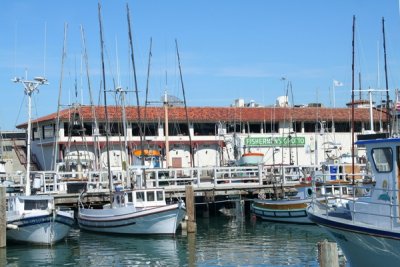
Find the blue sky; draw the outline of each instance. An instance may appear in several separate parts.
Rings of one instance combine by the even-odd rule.
[[[243,98],[247,102],[253,100],[265,106],[274,104],[277,97],[285,94],[288,81],[292,84],[292,93],[289,97],[296,105],[320,101],[326,106],[333,106],[332,88],[333,80],[341,81],[345,86],[335,88],[335,105],[342,107],[351,99],[351,62],[352,16],[356,16],[355,66],[356,76],[361,72],[363,88],[385,87],[382,36],[382,16],[385,20],[389,88],[394,98],[394,89],[399,87],[400,57],[400,17],[398,0],[250,0],[209,0],[195,1],[173,0],[151,0],[115,1],[101,1],[107,78],[106,83],[108,89],[112,90],[119,75],[121,87],[134,90],[129,51],[126,4],[130,7],[131,20],[140,102],[144,103],[146,84],[150,38],[152,38],[152,53],[149,84],[149,101],[159,101],[166,88],[169,94],[182,98],[182,93],[175,47],[175,38],[178,43],[187,102],[189,106],[228,106],[238,98]],[[32,78],[45,75],[50,85],[40,87],[40,92],[34,95],[33,117],[38,117],[57,111],[58,88],[62,88],[62,102],[64,106],[77,102],[89,103],[88,90],[82,57],[82,42],[80,24],[84,27],[90,72],[91,85],[95,104],[99,104],[101,72],[98,12],[98,1],[86,0],[51,1],[47,0],[28,1],[8,0],[0,3],[0,126],[1,130],[13,130],[17,124],[27,121],[27,104],[22,85],[12,83],[11,79],[16,76]],[[63,81],[60,84],[62,52],[65,22],[68,26]],[[129,92],[127,99],[128,105],[136,105],[135,93]],[[108,102],[114,104],[115,94],[108,93]],[[75,89],[80,95],[75,98]]]

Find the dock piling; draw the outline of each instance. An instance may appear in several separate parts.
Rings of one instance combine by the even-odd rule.
[[[194,193],[194,189],[192,185],[187,185],[185,188],[186,204],[187,218],[188,216],[187,227],[187,231],[188,233],[192,233],[196,232],[195,210],[195,205],[194,207],[195,200]]]
[[[4,186],[0,186],[0,248],[2,248],[6,247],[6,203],[6,189]]]
[[[318,243],[318,256],[320,267],[339,267],[338,251],[336,243],[327,241],[328,240],[324,240],[324,241]]]

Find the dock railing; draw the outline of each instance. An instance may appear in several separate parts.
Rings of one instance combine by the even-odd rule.
[[[142,186],[153,187],[163,187],[167,189],[183,188],[187,185],[192,185],[196,188],[206,187],[211,189],[214,188],[256,187],[281,184],[279,185],[290,186],[305,182],[311,182],[312,178],[322,180],[350,179],[349,174],[340,172],[337,170],[333,173],[330,168],[313,165],[302,166],[288,165],[259,165],[257,166],[236,166],[222,167],[210,166],[190,168],[163,168],[145,169],[146,179],[141,178]],[[85,171],[77,172],[31,171],[31,179],[32,187],[36,193],[56,194],[69,193],[78,193],[83,190],[90,192],[105,192],[109,191],[108,186],[109,183],[107,171]],[[128,178],[125,170],[112,171],[113,179],[113,186],[119,186],[123,188],[128,188],[137,187],[138,180],[137,177],[142,174],[142,169],[134,171],[130,171]],[[24,173],[9,179],[15,179],[14,186],[23,188],[25,181]],[[364,174],[354,174],[359,177]]]

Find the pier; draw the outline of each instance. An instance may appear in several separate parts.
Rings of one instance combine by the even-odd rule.
[[[208,167],[186,168],[165,168],[145,169],[145,178],[143,178],[143,170],[139,167],[130,167],[128,177],[126,171],[113,172],[113,187],[133,188],[139,184],[148,187],[164,187],[168,199],[186,198],[186,186],[191,184],[196,205],[229,201],[233,201],[238,198],[251,198],[261,193],[268,196],[282,194],[290,191],[293,186],[302,182],[310,182],[312,176],[316,181],[333,180],[350,181],[354,178],[361,179],[366,173],[358,173],[353,176],[349,171],[348,165],[333,169],[329,166],[297,166],[293,165],[285,166],[275,166],[260,165],[254,166]],[[36,171],[31,173],[32,194],[51,194],[55,196],[57,205],[70,206],[76,206],[79,194],[85,190],[90,202],[100,204],[109,201],[108,177],[106,171],[66,172],[48,172]],[[15,182],[11,185],[16,193],[23,192],[25,177],[23,173],[18,176],[6,178]],[[362,170],[364,166],[358,166],[357,170]],[[13,191],[8,189],[7,192]]]

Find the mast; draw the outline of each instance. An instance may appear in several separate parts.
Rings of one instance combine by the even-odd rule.
[[[32,107],[31,98],[33,93],[37,90],[40,85],[46,85],[48,84],[47,80],[43,77],[35,77],[33,81],[29,80],[26,80],[22,78],[15,78],[14,77],[13,82],[18,83],[22,83],[25,89],[25,94],[28,95],[28,114],[27,137],[27,154],[26,177],[25,192],[26,196],[27,196],[31,195],[30,178],[31,151],[31,105]]]
[[[152,38],[150,38],[150,44],[148,60],[147,76],[146,83],[146,88],[145,105],[145,110],[144,119],[146,122],[147,118],[147,109],[148,99],[149,85],[150,69],[152,53]],[[144,126],[144,135],[146,135],[146,129]]]
[[[351,95],[352,99],[351,121],[352,125],[351,129],[352,151],[352,182],[354,185],[354,174],[355,170],[354,154],[355,150],[354,141],[354,129],[355,125],[354,120],[354,88],[354,69],[355,51],[354,53],[355,47],[355,15],[353,15],[353,19],[352,36],[352,97]]]
[[[382,18],[382,24],[383,40],[384,58],[384,69],[385,73],[386,91],[386,103],[387,121],[387,128],[389,135],[391,131],[390,118],[390,112],[389,93],[388,81],[387,68],[386,49],[385,33],[384,18]]]
[[[126,5],[127,11],[128,29],[129,39],[131,54],[131,58],[134,77],[135,89],[136,101],[137,105],[138,123],[138,124],[140,139],[141,155],[142,155],[141,159],[141,163],[143,167],[145,166],[144,159],[144,149],[143,134],[141,118],[140,107],[137,82],[135,63],[134,56],[133,44],[132,39],[131,28],[130,15],[129,6],[128,4]],[[143,177],[145,185],[145,187],[147,187],[145,171],[145,167],[143,169]],[[139,185],[140,188],[143,185]]]
[[[131,185],[129,174],[129,169],[128,167],[130,163],[130,158],[128,148],[127,132],[126,111],[126,106],[125,97],[127,93],[127,90],[125,90],[121,87],[120,76],[119,64],[118,55],[118,48],[117,39],[116,42],[116,50],[117,70],[117,85],[116,90],[115,88],[116,93],[120,95],[122,112],[123,131],[124,133],[124,149],[126,156],[125,165],[125,169],[127,181],[127,185]]]
[[[60,115],[61,97],[62,89],[63,75],[64,63],[66,52],[66,42],[68,25],[69,24],[65,23],[64,28],[64,38],[62,54],[61,68],[61,72],[59,86],[58,104],[57,107],[57,119],[55,127],[55,134],[54,149],[53,153],[54,163],[54,171],[57,171],[57,167],[58,151],[59,127],[60,129],[59,123],[60,125]]]
[[[184,102],[185,112],[188,130],[189,144],[190,154],[191,162],[190,166],[193,167],[194,167],[194,156],[192,144],[192,140],[190,130],[190,124],[188,114],[187,104],[185,95],[185,91],[184,86],[182,73],[181,68],[180,57],[178,49],[178,44],[177,39],[175,39],[177,56],[178,60],[179,70],[180,74],[180,78],[182,87]]]
[[[101,55],[101,59],[103,87],[104,105],[105,114],[106,126],[105,133],[106,141],[107,163],[107,167],[109,182],[110,204],[112,204],[112,192],[113,188],[112,183],[112,179],[110,163],[109,141],[109,122],[107,104],[106,82],[105,76],[104,55],[104,49],[103,34],[102,29],[101,10],[101,6],[99,2],[98,4],[99,28],[100,28],[100,39]]]
[[[169,155],[169,128],[168,107],[169,103],[168,102],[168,97],[167,92],[165,89],[163,105],[164,107],[165,125],[165,134],[164,132],[165,138],[165,148],[166,162],[166,166],[168,169],[170,164]]]
[[[89,73],[89,69],[88,56],[86,46],[85,35],[83,26],[81,24],[81,29],[82,43],[84,51],[84,56],[86,71],[87,80],[89,93],[90,104],[94,121],[94,133],[93,131],[94,143],[93,147],[94,149],[95,163],[94,163],[96,171],[98,168],[99,170],[99,150],[100,150],[98,146],[99,144],[98,139],[99,135],[99,131],[97,119],[94,104],[91,87],[90,77]]]

